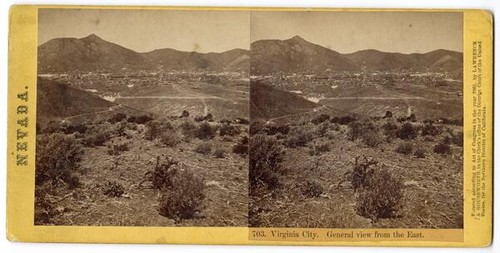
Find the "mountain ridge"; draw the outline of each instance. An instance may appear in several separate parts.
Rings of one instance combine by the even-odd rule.
[[[52,39],[38,46],[38,59],[39,73],[53,73],[79,71],[110,71],[133,70],[152,70],[156,69],[190,71],[204,70],[211,71],[249,71],[253,74],[259,75],[264,74],[310,72],[314,73],[328,71],[359,71],[363,70],[378,71],[432,71],[461,72],[463,68],[462,59],[464,53],[443,49],[438,49],[425,53],[416,53],[406,54],[394,52],[385,52],[374,49],[366,49],[347,54],[343,54],[320,45],[308,41],[298,35],[285,40],[271,39],[265,39],[252,42],[249,50],[236,48],[223,52],[211,52],[207,53],[180,51],[175,49],[167,48],[156,49],[146,52],[138,52],[105,40],[94,34],[81,38],[58,38]]]

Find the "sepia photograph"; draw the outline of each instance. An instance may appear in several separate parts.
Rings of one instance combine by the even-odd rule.
[[[248,157],[250,46],[250,15],[248,11],[85,9],[43,9],[38,10],[37,109],[35,204],[35,225],[94,226],[136,226],[245,227],[248,221]]]
[[[416,228],[463,229],[463,36],[462,12],[407,12],[387,11],[367,12],[345,11],[340,12],[316,11],[263,11],[251,13],[249,183],[249,227],[347,228]]]

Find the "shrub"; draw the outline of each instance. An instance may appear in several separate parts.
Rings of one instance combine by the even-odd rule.
[[[87,126],[82,124],[69,124],[60,127],[60,130],[66,134],[72,134],[74,133],[85,134],[87,130]]]
[[[441,128],[438,127],[431,123],[426,123],[422,128],[422,136],[435,136],[440,135],[442,131]]]
[[[217,148],[214,152],[214,156],[217,158],[224,158],[226,154],[226,151],[225,150],[221,148]]]
[[[177,172],[172,178],[172,187],[166,188],[162,191],[160,202],[159,214],[163,216],[174,219],[186,219],[193,218],[196,214],[202,210],[202,203],[205,198],[205,190],[204,192],[205,185],[202,179],[196,176],[190,171],[185,170]]]
[[[161,143],[169,147],[174,147],[181,142],[182,139],[178,132],[175,130],[170,129],[166,129],[160,134],[159,139]]]
[[[290,147],[303,147],[307,145],[312,139],[313,137],[311,133],[306,130],[302,128],[294,128],[288,135],[286,140],[285,141],[287,146]]]
[[[269,126],[265,126],[264,131],[269,135],[283,134],[284,135],[288,134],[290,130],[290,127],[287,125],[273,126],[275,125],[267,125]]]
[[[138,124],[145,124],[153,120],[154,118],[150,117],[152,116],[145,115],[142,115],[135,117],[135,123]]]
[[[56,185],[61,182],[65,184],[70,188],[78,187],[78,178],[73,176],[73,172],[79,165],[81,158],[82,150],[81,146],[73,136],[68,136],[58,133],[47,135],[41,135],[37,136],[36,153],[36,159],[35,182],[38,187],[46,182]]]
[[[309,153],[311,154],[309,155],[314,155],[316,156],[326,152],[332,151],[331,150],[329,143],[322,143],[324,144],[320,144],[312,146]]]
[[[127,122],[132,123],[136,123],[136,117],[134,116],[130,116],[127,118]]]
[[[181,115],[180,118],[183,118],[191,116],[190,115],[189,111],[185,110],[183,110]]]
[[[37,186],[35,189],[35,208],[34,221],[35,225],[43,225],[50,224],[52,220],[58,213],[54,205],[48,198],[47,187],[43,187]]]
[[[193,150],[196,152],[205,155],[209,155],[211,153],[212,149],[212,145],[209,143],[201,143]]]
[[[360,215],[371,219],[375,221],[380,218],[389,218],[394,217],[402,206],[403,190],[403,183],[398,179],[393,176],[390,172],[385,169],[381,169],[374,172],[369,181],[368,186],[363,189],[363,191],[358,194],[356,200],[356,212]]]
[[[303,186],[302,194],[306,197],[311,198],[320,197],[321,195],[324,191],[324,189],[318,182],[314,181],[307,181],[304,187]]]
[[[358,140],[356,139],[361,138],[368,134],[370,134],[376,131],[376,127],[374,125],[371,121],[366,120],[364,121],[355,121],[350,123],[349,126],[350,129],[348,135],[350,140],[353,141]]]
[[[463,141],[464,143],[463,137],[463,133],[464,132],[460,131],[456,134],[452,132],[450,133],[451,137],[450,139],[451,143],[452,143],[460,147],[463,147]]]
[[[239,154],[244,156],[247,155],[248,151],[249,140],[248,136],[245,136],[239,140],[237,144],[233,146],[233,153]]]
[[[451,153],[451,149],[450,145],[442,141],[434,146],[434,152],[438,154],[444,155],[449,154]]]
[[[380,133],[376,130],[372,130],[372,132],[365,132],[367,133],[363,134],[362,139],[363,143],[369,147],[374,148],[381,144],[383,139]]]
[[[356,118],[352,116],[346,115],[348,116],[336,117],[332,117],[330,120],[331,123],[337,123],[343,125],[347,125],[351,123],[352,122],[356,121]]]
[[[123,113],[118,113],[116,114],[115,114],[108,119],[108,122],[112,124],[119,122],[120,122],[128,117]]]
[[[326,121],[329,121],[330,120],[330,116],[326,114],[322,114],[318,116],[311,120],[311,124],[312,123],[316,125],[320,124]]]
[[[111,136],[111,135],[110,131],[102,129],[96,127],[91,130],[92,131],[87,131],[87,132],[84,136],[83,140],[83,144],[88,147],[103,146],[105,142],[109,140]]]
[[[178,162],[173,159],[169,157],[166,159],[166,163],[161,161],[159,155],[157,158],[156,164],[153,170],[150,170],[145,174],[146,178],[138,185],[141,186],[145,182],[149,181],[152,183],[153,189],[162,191],[169,189],[173,187],[173,178],[178,172],[178,167],[177,169]]]
[[[189,139],[195,137],[196,137],[198,128],[197,124],[190,120],[185,120],[180,126],[181,131],[185,138]]]
[[[330,129],[330,125],[329,121],[326,121],[322,123],[317,127],[316,132],[317,135],[322,137],[326,135]]]
[[[413,152],[413,148],[414,148],[412,143],[408,142],[404,142],[399,145],[398,146],[395,151],[402,154],[407,155],[411,154]]]
[[[389,121],[385,123],[382,128],[387,141],[390,142],[397,136],[398,132],[398,125],[390,121]]]
[[[266,133],[265,128],[264,122],[260,121],[252,121],[250,125],[250,135],[254,135],[260,133]]]
[[[226,135],[230,136],[234,136],[239,134],[240,133],[240,129],[236,126],[234,126],[228,123],[223,123],[225,124],[222,124],[219,131],[221,137],[222,136],[226,136]]]
[[[421,146],[417,146],[417,148],[415,150],[414,155],[418,158],[425,158],[426,153],[425,149]]]
[[[283,149],[281,145],[279,145],[275,137],[261,134],[257,134],[250,138],[249,176],[250,186],[254,188],[262,184],[266,185],[268,189],[273,189],[279,186],[278,174],[281,169],[281,163],[283,159]]]
[[[108,147],[108,154],[111,155],[118,155],[124,152],[129,150],[127,143],[122,143],[124,144],[115,144],[110,147]]]
[[[398,131],[397,135],[400,139],[407,140],[414,139],[417,137],[418,133],[415,129],[411,123],[407,122],[406,123],[402,125],[402,126]]]
[[[151,121],[145,124],[146,128],[144,134],[144,138],[147,140],[153,140],[159,138],[161,138],[162,134],[167,131],[174,131],[175,129],[172,124],[168,121],[163,122],[155,121]]]
[[[115,181],[108,181],[103,185],[102,189],[102,193],[107,196],[110,197],[121,197],[125,192],[124,187],[119,183]]]
[[[369,181],[375,170],[374,170],[373,166],[378,164],[378,162],[372,159],[369,159],[365,157],[361,161],[358,156],[357,158],[356,156],[353,169],[348,178],[354,190],[357,191],[368,186],[369,182]]]
[[[209,123],[205,122],[203,122],[199,127],[196,134],[197,138],[204,140],[209,139],[211,139],[215,137],[216,132],[215,128],[210,125]]]

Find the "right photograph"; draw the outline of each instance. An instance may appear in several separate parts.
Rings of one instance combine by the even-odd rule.
[[[463,228],[463,18],[461,12],[387,12],[255,11],[251,13],[249,181],[249,209],[248,222],[250,227],[350,228]]]

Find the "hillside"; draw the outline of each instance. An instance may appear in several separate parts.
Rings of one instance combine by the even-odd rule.
[[[265,74],[282,72],[286,73],[299,72],[321,72],[329,69],[339,71],[359,69],[351,60],[339,53],[321,46],[309,42],[298,36],[285,40],[262,40],[251,43],[251,70],[253,74]]]
[[[376,50],[362,50],[345,56],[354,62],[363,69],[374,71],[400,71],[404,70],[417,71],[435,71],[458,72],[462,72],[462,53],[446,50],[437,50],[422,54],[417,53],[411,54],[391,53],[383,52]]]
[[[252,120],[263,119],[270,119],[293,114],[308,112],[315,108],[320,106],[320,105],[307,100],[300,96],[293,93],[270,86],[257,81],[258,82],[252,82],[250,86],[250,99],[251,103],[250,110],[250,116]]]
[[[103,99],[96,95],[69,86],[63,83],[43,79],[39,78],[37,82],[37,122],[44,123],[40,121],[48,121],[52,119],[59,119],[82,114],[93,113],[101,111],[106,111],[116,104]]]
[[[145,69],[149,67],[145,58],[134,51],[104,40],[93,34],[81,39],[71,38],[61,38],[53,39],[39,46],[38,51],[38,73],[61,73],[75,71],[94,71],[98,70],[103,71],[116,71],[124,69]]]
[[[39,73],[64,73],[76,71],[109,71],[114,72],[124,70],[148,70],[157,69],[187,71],[207,70],[214,71],[248,71],[249,67],[249,51],[242,49],[235,49],[220,53],[211,53],[185,52],[172,49],[159,49],[144,53],[139,53],[102,39],[93,34],[81,39],[73,38],[61,38],[53,39],[43,44],[38,47],[38,59]]]
[[[324,47],[309,42],[298,36],[294,37],[286,40],[262,40],[253,42],[251,46],[251,70],[254,75],[259,75],[275,73],[287,73],[308,72],[316,73],[330,70],[337,71],[370,70],[368,71],[424,71],[447,72],[462,72],[462,61],[463,53],[441,49],[425,53],[418,53],[408,54],[384,52],[372,49],[359,51],[349,54],[342,54]]]

